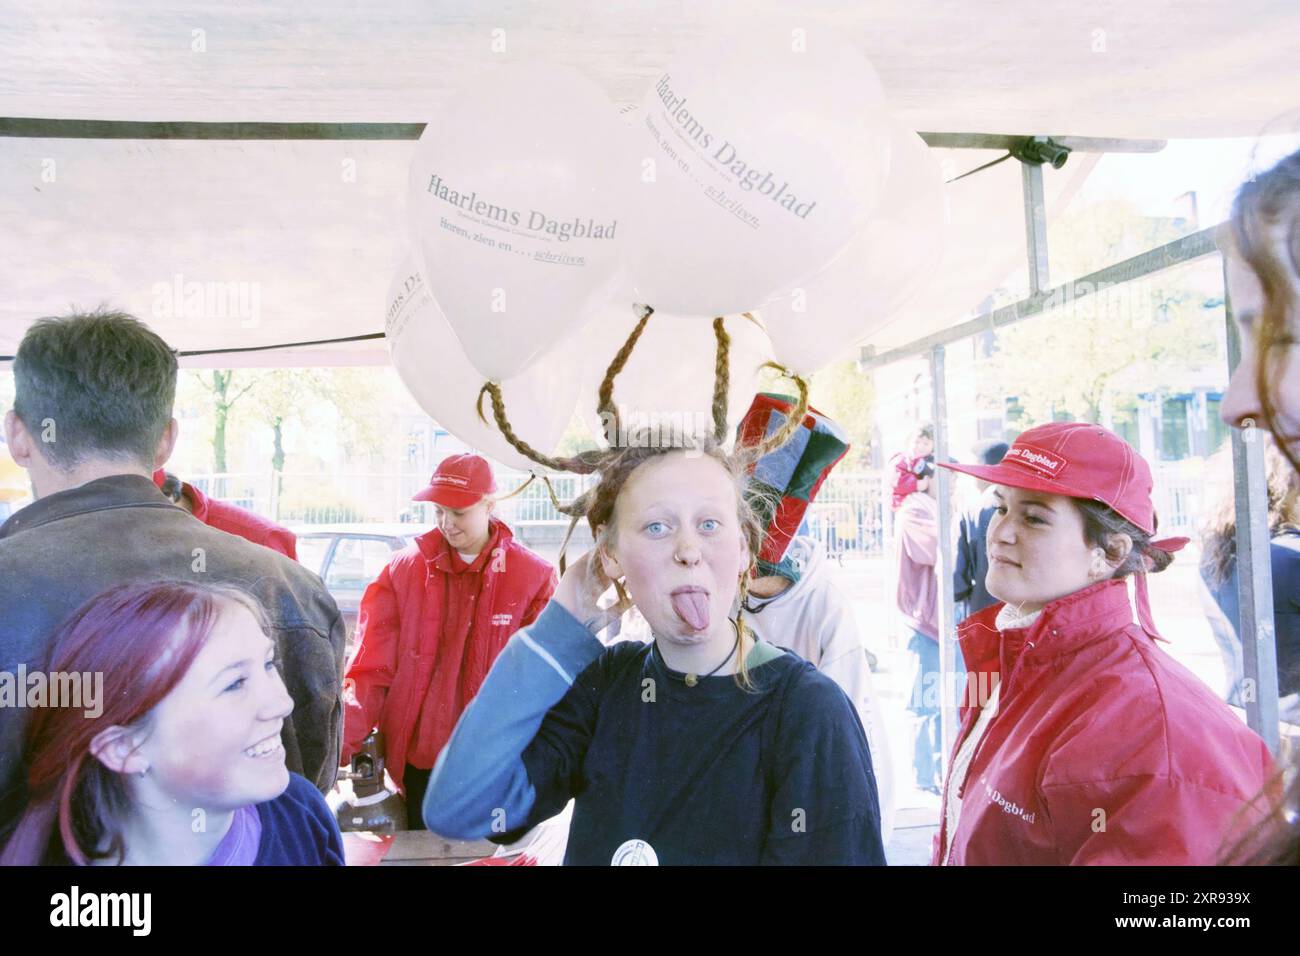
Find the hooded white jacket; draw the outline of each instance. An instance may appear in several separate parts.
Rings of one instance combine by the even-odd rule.
[[[892,759],[879,699],[875,693],[865,648],[849,602],[834,583],[818,542],[810,537],[794,537],[786,553],[801,567],[800,579],[787,590],[773,599],[749,598],[749,606],[759,608],[755,613],[745,612],[745,623],[764,641],[778,647],[787,648],[814,665],[842,688],[855,706],[867,736],[879,795],[883,842],[888,843],[893,829],[895,805]]]

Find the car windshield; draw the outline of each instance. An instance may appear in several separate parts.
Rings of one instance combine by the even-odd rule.
[[[332,536],[328,535],[300,535],[297,539],[296,549],[299,562],[318,575],[321,574],[323,564]]]

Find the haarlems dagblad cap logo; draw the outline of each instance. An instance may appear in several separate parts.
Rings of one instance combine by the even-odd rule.
[[[1058,477],[1060,472],[1069,462],[1062,456],[1028,444],[1016,443],[1006,454],[1004,460],[1017,463],[1039,472],[1052,478]]]
[[[611,866],[658,866],[657,855],[654,850],[645,840],[633,839],[625,842],[616,850],[611,860]]]
[[[468,479],[461,476],[443,474],[434,476],[433,483],[440,484],[454,484],[464,486],[468,484]]]

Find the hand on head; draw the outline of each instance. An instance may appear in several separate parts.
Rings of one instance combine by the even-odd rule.
[[[567,567],[553,598],[558,603],[594,633],[601,631],[611,623],[621,618],[632,606],[632,601],[624,594],[619,596],[615,602],[605,607],[600,607],[599,600],[614,584],[605,572],[600,561],[595,558],[596,552],[592,550],[587,552]]]

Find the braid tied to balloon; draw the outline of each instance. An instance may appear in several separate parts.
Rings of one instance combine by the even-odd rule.
[[[486,383],[479,394],[479,414],[483,421],[483,397],[489,396],[493,418],[502,435],[521,454],[549,469],[583,475],[597,473],[599,481],[567,504],[560,502],[549,479],[543,478],[555,508],[572,519],[560,549],[560,574],[566,570],[565,551],[578,521],[585,516],[599,547],[613,544],[616,505],[619,494],[637,467],[668,453],[686,451],[711,457],[729,473],[736,490],[737,514],[750,554],[750,564],[738,582],[742,605],[747,596],[747,584],[763,542],[764,530],[751,496],[746,495],[749,473],[759,459],[787,442],[803,423],[808,407],[808,384],[804,378],[771,361],[763,365],[792,379],[799,395],[794,407],[781,426],[761,441],[726,452],[724,446],[728,438],[728,395],[730,383],[730,339],[723,317],[713,319],[715,343],[714,386],[711,407],[713,430],[705,436],[681,435],[681,442],[664,443],[661,436],[644,435],[639,428],[625,434],[614,400],[614,381],[626,365],[655,310],[645,305],[636,325],[610,363],[599,386],[597,411],[605,425],[611,447],[583,452],[567,458],[547,456],[531,446],[512,428],[498,383]],[[742,651],[744,639],[738,639],[736,680],[743,687],[752,688]],[[631,603],[619,579],[613,583],[620,603]],[[741,638],[747,631],[740,616],[735,623]],[[626,436],[625,444],[615,444],[614,436]],[[758,323],[748,312],[743,318]]]

